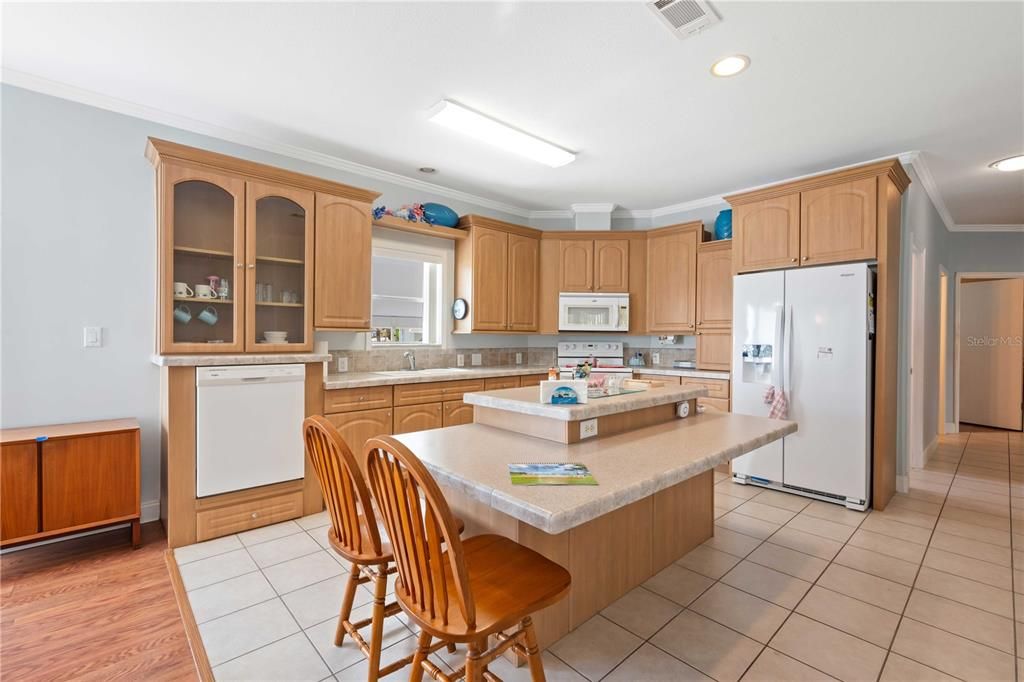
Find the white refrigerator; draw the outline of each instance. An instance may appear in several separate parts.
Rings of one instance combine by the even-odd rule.
[[[733,294],[732,409],[735,413],[769,416],[770,406],[764,402],[767,389],[773,386],[784,390],[788,403],[788,419],[798,423],[798,432],[732,460],[734,482],[759,485],[864,510],[870,503],[872,432],[872,388],[874,317],[874,274],[866,263],[858,263],[738,275],[734,276]]]

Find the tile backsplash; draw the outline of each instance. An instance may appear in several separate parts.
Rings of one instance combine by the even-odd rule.
[[[457,366],[457,355],[464,355],[465,367],[471,367],[472,354],[480,353],[483,367],[516,365],[516,353],[522,353],[523,365],[542,367],[549,367],[555,365],[557,353],[554,347],[521,347],[496,348],[415,348],[403,347],[366,350],[329,350],[332,359],[329,372],[337,372],[337,358],[348,357],[348,372],[391,371],[407,368],[407,361],[402,357],[406,351],[411,350],[415,353],[417,366],[421,368],[444,368]],[[626,344],[624,348],[624,358],[627,362],[637,351],[643,353],[646,366],[653,367],[650,354],[657,351],[660,355],[658,367],[671,367],[674,360],[695,361],[696,349],[663,347],[637,346]]]

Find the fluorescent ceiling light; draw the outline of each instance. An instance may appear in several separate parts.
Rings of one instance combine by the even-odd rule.
[[[575,160],[575,154],[545,141],[511,127],[503,123],[466,108],[450,100],[443,100],[431,109],[429,120],[484,142],[508,151],[531,159],[552,167],[560,167]]]
[[[716,61],[712,66],[711,71],[712,75],[720,77],[727,77],[736,75],[746,69],[750,63],[750,59],[744,55],[732,55]]]
[[[1007,172],[1024,170],[1024,155],[1019,155],[1011,157],[992,163],[991,167],[997,170]]]

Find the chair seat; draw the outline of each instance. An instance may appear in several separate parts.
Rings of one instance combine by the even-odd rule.
[[[475,627],[467,627],[454,594],[450,595],[447,624],[439,617],[426,622],[419,618],[419,607],[409,605],[405,591],[396,586],[396,596],[401,606],[413,620],[432,635],[456,642],[469,642],[518,625],[523,618],[560,600],[570,588],[571,576],[566,569],[536,552],[505,537],[496,535],[480,535],[462,541],[470,589],[475,603],[476,615]],[[444,568],[448,585],[455,585],[446,551]]]
[[[341,543],[335,532],[333,527],[328,529],[328,540],[334,550],[345,559],[359,565],[378,565],[384,563],[389,563],[393,561],[393,550],[388,538],[387,530],[380,516],[376,515],[378,531],[381,541],[382,554],[378,555],[372,551],[373,545],[366,529],[366,525],[363,515],[359,514],[359,526],[362,537],[363,553],[353,553],[346,549]],[[465,530],[465,523],[460,517],[454,517],[459,534]]]

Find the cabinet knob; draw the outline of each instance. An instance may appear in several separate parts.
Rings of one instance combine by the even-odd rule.
[[[802,260],[804,261],[808,261],[810,257],[804,256]]]
[[[798,259],[797,258],[793,258],[792,257],[791,262],[797,262]]]
[[[249,269],[253,269],[255,268],[255,264],[254,263],[250,263],[248,266]]]
[[[258,512],[254,512],[251,514],[251,518],[254,519],[258,518]]]
[[[243,263],[240,262],[236,264],[237,266],[237,268],[243,268]]]
[[[358,400],[361,401],[365,400],[365,396],[360,396],[359,395]]]
[[[697,330],[696,335],[702,335],[702,332]]]

